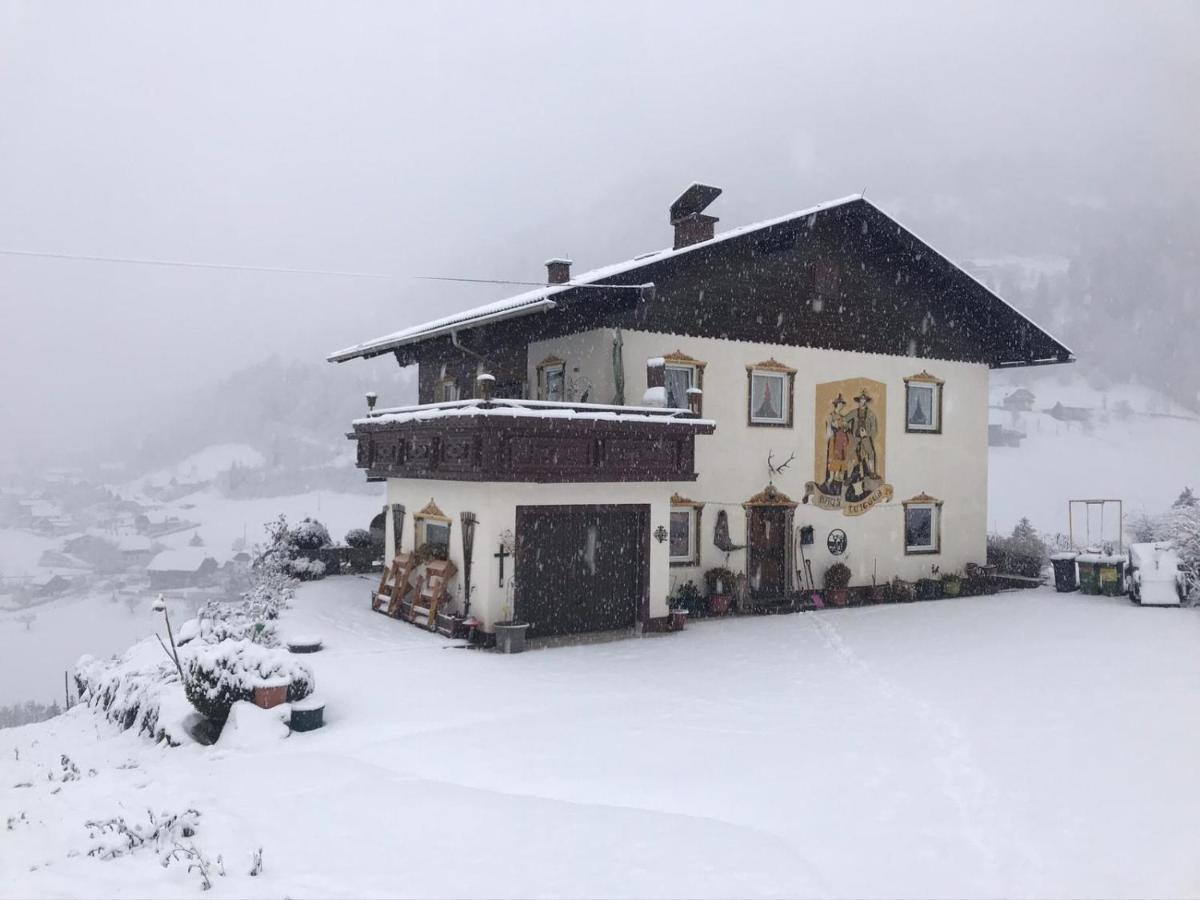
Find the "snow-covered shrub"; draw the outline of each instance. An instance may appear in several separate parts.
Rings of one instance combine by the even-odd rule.
[[[134,729],[156,741],[164,740],[175,746],[186,739],[176,728],[175,715],[179,710],[179,676],[173,662],[166,658],[156,640],[146,639],[131,647],[122,657],[102,660],[89,656],[80,657],[75,666],[75,681],[80,703],[87,705],[124,729]],[[171,714],[163,716],[163,704],[170,706]],[[172,695],[178,702],[171,702]]]
[[[304,557],[298,557],[289,561],[287,571],[293,577],[301,581],[319,580],[324,577],[326,570],[325,563],[318,559],[311,559]]]
[[[261,646],[246,640],[223,640],[218,643],[199,646],[187,655],[184,662],[186,696],[196,710],[212,721],[224,723],[234,702],[253,700],[255,687],[265,682],[278,679],[290,681],[287,698],[290,703],[312,694],[314,680],[311,670],[285,651]]]
[[[354,528],[347,532],[344,539],[346,545],[352,548],[361,549],[370,549],[376,546],[382,546],[382,542],[378,542],[372,537],[371,532],[366,529],[360,528]]]
[[[317,520],[306,517],[290,530],[290,540],[293,547],[298,550],[317,550],[332,546],[332,541],[327,528]]]
[[[1175,506],[1164,518],[1164,537],[1172,543],[1179,556],[1184,579],[1185,599],[1192,603],[1200,603],[1200,505],[1186,504]]]
[[[996,565],[1001,573],[1027,576],[1037,578],[1048,560],[1048,551],[1045,543],[1027,518],[1022,518],[1014,528],[1010,537],[992,534],[987,537],[987,558],[989,564]]]
[[[216,643],[227,639],[246,640],[269,647],[279,646],[275,623],[282,611],[288,607],[294,596],[294,581],[284,573],[272,570],[254,572],[252,587],[243,594],[240,603],[214,599],[207,602],[200,610],[198,616],[201,623],[200,636],[205,643]]]
[[[178,813],[163,812],[157,815],[151,810],[147,811],[148,820],[146,824],[128,823],[123,816],[84,822],[93,844],[87,855],[102,859],[115,859],[145,850],[154,851],[163,869],[174,863],[186,864],[188,871],[196,873],[204,891],[212,888],[212,875],[225,876],[223,859],[219,854],[214,863],[198,849],[193,839],[199,827],[200,812],[192,807]]]

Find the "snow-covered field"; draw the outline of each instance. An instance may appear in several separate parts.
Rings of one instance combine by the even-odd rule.
[[[1122,385],[1103,392],[1090,387],[1067,367],[1057,367],[1057,373],[1038,376],[995,373],[992,380],[991,401],[995,406],[1015,388],[1022,385],[1035,393],[1034,411],[1016,414],[992,409],[991,421],[1027,434],[1019,447],[992,447],[989,452],[989,529],[1006,533],[1023,517],[1028,517],[1040,532],[1067,533],[1069,499],[1112,498],[1123,499],[1126,516],[1143,512],[1155,515],[1167,510],[1185,486],[1200,487],[1200,418],[1148,387]],[[1059,421],[1045,411],[1056,403],[1090,410],[1091,424]]]
[[[0,896],[199,896],[199,878],[179,864],[163,869],[151,850],[108,862],[92,858],[86,820],[119,815],[144,822],[146,811],[200,810],[195,846],[226,867],[211,896],[1194,896],[1200,892],[1200,777],[1194,755],[1200,736],[1200,619],[1193,610],[1141,609],[1122,600],[1038,592],[692,624],[684,634],[536,651],[512,657],[466,650],[368,611],[366,580],[343,577],[305,586],[283,621],[284,633],[320,633],[328,649],[308,658],[329,711],[325,730],[166,750],[104,724],[84,708],[41,725],[0,731],[0,805],[11,826],[0,841]],[[79,769],[79,779],[59,780],[64,752]],[[252,850],[263,848],[263,874],[249,877]]]

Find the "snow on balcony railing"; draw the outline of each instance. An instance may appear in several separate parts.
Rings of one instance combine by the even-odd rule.
[[[555,419],[677,424],[695,428],[715,426],[713,420],[701,419],[686,409],[643,406],[626,406],[599,404],[584,404],[549,401],[495,399],[488,401],[479,398],[376,410],[366,417],[354,420],[353,425],[389,425],[469,417]]]

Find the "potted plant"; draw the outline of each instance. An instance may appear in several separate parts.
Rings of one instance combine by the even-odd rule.
[[[689,603],[693,606],[699,601],[699,591],[691,581],[678,588],[673,596],[668,597],[668,630],[677,631],[686,628],[689,612]]]
[[[826,602],[834,606],[847,606],[849,595],[848,587],[852,573],[848,566],[841,562],[836,562],[826,569],[823,578]]]
[[[885,582],[881,584],[876,583],[872,585],[871,592],[871,601],[875,603],[884,603],[891,602],[892,596],[891,583]]]
[[[732,571],[724,567],[715,567],[705,572],[705,578],[708,595],[709,613],[715,616],[723,616],[729,612],[735,587],[735,577]]]
[[[503,653],[520,653],[526,649],[526,633],[529,627],[529,623],[522,622],[513,618],[510,604],[506,603],[502,608],[502,620],[494,624],[497,651]]]
[[[960,574],[956,572],[951,572],[943,575],[941,580],[942,594],[947,597],[956,597],[960,595],[962,588],[962,578]]]
[[[911,602],[914,598],[914,584],[897,577],[892,580],[890,587],[891,598],[893,602]]]
[[[931,600],[941,598],[941,582],[935,578],[929,577],[917,579],[915,591],[915,598],[918,600]]]

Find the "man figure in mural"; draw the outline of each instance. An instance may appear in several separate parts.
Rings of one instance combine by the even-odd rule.
[[[854,457],[854,469],[851,479],[852,484],[847,493],[847,499],[853,501],[863,498],[871,492],[873,486],[867,482],[869,478],[873,484],[879,482],[875,441],[878,435],[878,418],[869,405],[873,401],[865,389],[855,399],[857,407],[847,418],[850,424],[852,436],[855,442]]]
[[[839,393],[832,402],[830,411],[826,420],[826,457],[825,478],[820,490],[827,494],[840,496],[848,473],[851,438],[851,426],[844,414],[846,402]]]

